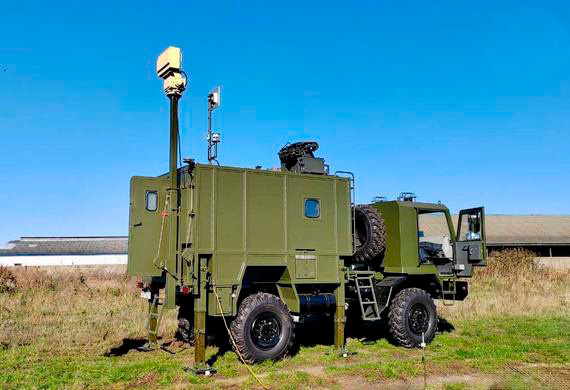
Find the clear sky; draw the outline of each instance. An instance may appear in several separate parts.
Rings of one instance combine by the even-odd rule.
[[[2,0],[0,7],[0,243],[26,235],[123,235],[127,233],[129,177],[133,175],[159,175],[168,169],[168,101],[154,72],[156,56],[169,45],[181,46],[190,84],[181,102],[182,154],[206,161],[206,94],[216,84],[223,87],[222,108],[216,112],[214,124],[223,134],[219,160],[223,165],[277,167],[277,150],[288,141],[317,140],[321,146],[318,154],[326,159],[332,170],[351,170],[357,175],[357,202],[365,203],[378,194],[394,198],[400,191],[414,191],[423,202],[441,200],[454,210],[483,204],[489,213],[570,214],[570,131],[570,4],[566,1],[251,1],[172,2],[140,1],[55,2]]]

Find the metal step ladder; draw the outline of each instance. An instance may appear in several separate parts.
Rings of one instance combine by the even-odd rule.
[[[373,275],[368,275],[364,276],[357,276],[354,278],[356,287],[363,320],[369,320],[371,321],[380,319],[380,314],[377,303],[376,296],[374,288],[373,279]]]
[[[163,303],[160,298],[160,294],[156,294],[153,298],[149,303],[148,319],[147,324],[147,328],[149,347],[156,347],[158,344],[158,335],[162,317],[164,307]]]

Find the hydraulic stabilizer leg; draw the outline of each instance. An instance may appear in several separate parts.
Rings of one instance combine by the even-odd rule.
[[[141,351],[153,351],[159,347],[158,342],[158,334],[160,322],[160,318],[163,311],[159,309],[160,304],[159,299],[159,294],[157,293],[152,295],[152,299],[149,300],[148,318],[147,327],[148,340],[146,344],[138,349]]]
[[[345,350],[345,338],[344,334],[345,322],[345,310],[344,306],[337,305],[335,314],[334,319],[335,330],[334,331],[334,342],[335,348],[338,352],[342,354]]]
[[[194,326],[195,337],[194,354],[194,364],[191,370],[194,373],[208,376],[213,374],[216,372],[206,363],[206,321],[207,299],[207,259],[201,257],[199,260],[199,287],[200,285],[199,294],[195,299]]]
[[[206,328],[205,324],[206,320],[206,314],[204,311],[194,312],[194,330],[195,334],[194,355],[194,362],[193,371],[198,374],[207,374],[209,368],[206,362]]]
[[[158,296],[155,296],[153,300],[149,304],[149,308],[148,331],[148,337],[149,347],[153,349],[158,346],[158,328],[159,310],[158,306],[159,304],[158,300]]]
[[[340,277],[340,285],[335,289],[336,309],[334,317],[334,339],[335,349],[341,356],[346,357],[351,354],[347,350],[345,344],[345,325],[346,321],[345,312],[345,272],[343,262],[341,262],[339,271]]]

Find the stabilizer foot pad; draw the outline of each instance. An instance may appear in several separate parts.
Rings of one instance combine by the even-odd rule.
[[[357,354],[357,352],[347,350],[347,349],[342,348],[342,349],[331,352],[325,352],[326,356],[327,355],[335,354],[341,357],[346,358]]]
[[[158,346],[150,344],[151,343],[147,343],[142,346],[135,349],[140,352],[150,352],[154,351],[158,349]]]
[[[192,373],[196,375],[212,376],[213,375],[218,371],[210,367],[186,367],[185,366],[184,371]]]

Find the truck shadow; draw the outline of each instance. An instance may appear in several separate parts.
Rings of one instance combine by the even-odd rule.
[[[146,339],[134,339],[124,338],[121,344],[115,347],[113,347],[102,355],[106,357],[111,357],[122,356],[126,354],[132,350],[140,350],[146,343]]]
[[[455,329],[455,328],[452,323],[451,323],[444,318],[439,316],[438,317],[438,327],[437,332],[440,333],[450,333],[456,330]]]
[[[291,353],[294,354],[298,352],[301,347],[312,347],[318,345],[334,345],[334,327],[332,323],[332,318],[322,318],[319,320],[306,321],[296,327],[295,345]],[[388,326],[385,320],[369,321],[364,321],[348,318],[345,329],[345,337],[355,339],[364,344],[373,344],[384,339],[391,343],[388,330]],[[455,327],[447,319],[438,316],[438,320],[437,333],[449,333],[455,331]]]
[[[305,321],[301,324],[297,324],[295,330],[295,342],[289,354],[296,355],[299,351],[301,347],[313,347],[319,345],[329,346],[334,344],[334,327],[332,323],[332,317],[324,317],[320,318],[316,317]],[[382,320],[374,321],[359,321],[348,318],[344,332],[346,337],[359,340],[363,344],[373,344],[383,339],[390,341],[386,322]],[[133,339],[125,338],[120,345],[119,345],[102,354],[107,357],[113,357],[122,356],[133,350],[140,351],[146,343],[146,339]],[[218,346],[218,351],[208,359],[207,363],[211,366],[221,357],[227,352],[231,352],[232,350],[229,339],[227,340],[223,337],[218,337],[209,341],[208,346]],[[449,333],[455,331],[455,326],[446,319],[442,317],[438,317],[437,333]]]

